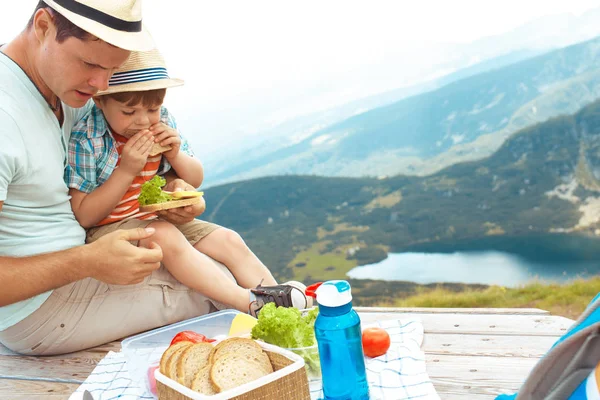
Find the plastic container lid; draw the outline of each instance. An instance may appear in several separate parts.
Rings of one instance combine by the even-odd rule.
[[[330,281],[326,281],[315,290],[317,302],[321,305],[327,307],[339,307],[347,304],[352,301],[351,288],[349,283],[344,280],[334,280]]]
[[[241,313],[236,310],[230,310],[228,309],[193,318],[140,334],[133,336],[122,341],[122,350],[127,360],[127,366],[133,382],[139,386],[146,389],[147,395],[151,394],[148,378],[148,371],[150,367],[158,364],[163,353],[168,347],[171,341],[176,334],[185,330],[190,330],[204,335],[208,338],[217,338],[220,336],[227,336],[232,322],[236,315]]]

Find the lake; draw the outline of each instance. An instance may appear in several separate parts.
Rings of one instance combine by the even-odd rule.
[[[507,237],[499,236],[451,242],[430,243],[403,249],[402,252],[389,253],[386,259],[378,263],[356,267],[348,273],[349,277],[357,279],[369,279],[407,281],[423,284],[443,282],[473,283],[513,287],[530,282],[535,279],[547,282],[563,282],[580,277],[584,278],[600,274],[600,240],[583,236],[561,235],[539,235],[535,236]]]

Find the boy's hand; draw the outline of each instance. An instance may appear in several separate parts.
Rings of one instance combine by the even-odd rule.
[[[171,146],[171,150],[170,150],[162,154],[169,160],[175,158],[179,153],[181,145],[181,138],[176,130],[161,122],[151,125],[150,130],[154,136],[154,142],[158,143],[162,146]]]
[[[205,211],[206,205],[203,197],[201,197],[199,203],[191,206],[171,209],[157,212],[158,215],[162,218],[173,224],[178,225],[184,224],[190,222]],[[175,179],[169,183],[162,189],[170,191],[187,190],[195,191],[197,189],[180,179]]]
[[[154,143],[153,138],[153,134],[148,130],[142,130],[130,138],[124,146],[122,152],[120,164],[119,168],[120,168],[127,172],[132,176],[136,176],[140,173],[147,162],[147,159]]]

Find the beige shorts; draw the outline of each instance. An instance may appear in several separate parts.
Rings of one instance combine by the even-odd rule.
[[[159,219],[145,220],[141,220],[135,219],[119,221],[114,223],[88,229],[87,233],[86,242],[91,243],[108,234],[120,229],[133,229],[141,227],[144,228],[155,222],[163,220]],[[222,228],[219,225],[196,219],[188,223],[180,225],[175,225],[186,238],[190,244],[195,245],[202,239],[217,229]],[[138,245],[137,241],[132,243],[137,246]]]

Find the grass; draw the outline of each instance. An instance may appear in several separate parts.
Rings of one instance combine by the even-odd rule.
[[[338,279],[344,279],[347,272],[357,265],[357,260],[350,260],[346,258],[346,249],[352,247],[352,245],[343,246],[334,250],[333,252],[323,252],[325,247],[330,241],[321,241],[314,244],[306,250],[299,252],[289,264],[293,272],[293,279],[299,281],[310,282],[314,281],[317,276],[319,281]]]
[[[417,294],[403,299],[399,299],[394,302],[394,306],[401,307],[424,307],[491,308],[538,308],[549,311],[552,315],[559,315],[574,319],[579,316],[593,297],[600,292],[600,276],[586,280],[577,280],[564,284],[545,284],[541,282],[534,282],[518,288],[509,288],[494,286],[479,290],[471,288],[461,292],[454,292],[438,287],[430,289],[426,288],[417,288]]]

